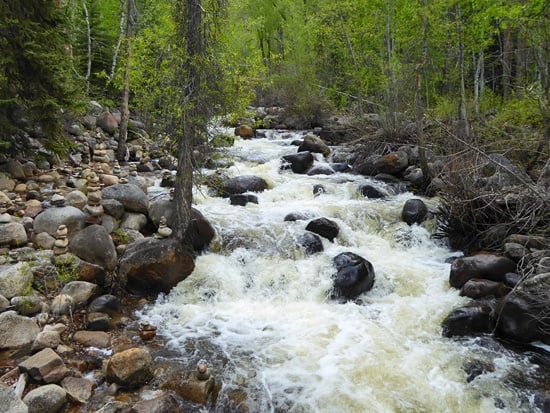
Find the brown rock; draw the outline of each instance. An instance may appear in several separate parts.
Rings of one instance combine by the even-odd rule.
[[[111,344],[111,338],[109,334],[105,332],[101,331],[77,331],[73,336],[73,340],[78,343],[87,347],[108,348]]]
[[[114,354],[108,361],[106,373],[106,377],[109,382],[113,382],[125,387],[133,388],[142,386],[153,378],[153,361],[151,355],[147,350],[140,348],[134,348]]]
[[[247,125],[241,125],[237,127],[236,127],[234,131],[234,135],[244,138],[253,138],[255,134],[254,130],[251,126]]]
[[[22,362],[18,365],[22,372],[27,372],[36,381],[48,383],[59,383],[68,372],[68,370],[63,361],[51,348],[45,348]]]
[[[456,288],[461,288],[468,280],[476,278],[486,279],[499,282],[504,282],[506,273],[516,272],[516,264],[508,258],[501,256],[490,254],[479,254],[474,256],[460,258],[454,261],[451,266],[450,279],[450,285]]]
[[[84,403],[88,401],[91,396],[94,387],[94,383],[88,379],[76,377],[66,377],[62,380],[61,385],[65,390],[70,398],[74,401],[80,403]]]

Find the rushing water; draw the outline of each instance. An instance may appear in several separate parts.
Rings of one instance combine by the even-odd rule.
[[[237,389],[246,391],[251,412],[321,412],[326,413],[406,412],[536,412],[532,396],[517,389],[514,383],[527,378],[537,367],[504,349],[484,345],[483,339],[453,340],[441,336],[441,322],[452,309],[468,301],[448,286],[449,258],[459,255],[431,237],[434,230],[434,221],[410,227],[399,220],[402,206],[412,193],[395,194],[384,184],[344,172],[328,176],[308,176],[280,170],[280,156],[297,152],[290,144],[298,135],[273,131],[263,139],[238,140],[228,152],[235,164],[226,171],[230,175],[258,175],[269,183],[270,189],[258,195],[259,205],[231,206],[228,199],[211,197],[205,187],[195,193],[196,205],[217,229],[217,235],[211,251],[197,258],[195,271],[169,294],[162,297],[140,315],[156,325],[186,361],[205,359],[222,385],[218,407]],[[375,287],[354,302],[338,303],[330,299],[331,277],[335,272],[331,258],[344,251],[351,251],[369,260],[376,270]],[[308,257],[297,243],[308,221],[285,222],[283,217],[292,212],[306,213],[309,217],[327,217],[339,225],[340,233],[333,243],[323,238],[324,251]],[[364,183],[371,183],[393,195],[384,200],[367,200],[357,190]],[[490,367],[474,379],[468,381],[465,366],[469,363]],[[321,183],[327,192],[314,197],[312,187]]]

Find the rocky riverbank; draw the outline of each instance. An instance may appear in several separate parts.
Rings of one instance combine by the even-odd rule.
[[[63,161],[43,151],[44,160],[37,162],[22,159],[0,159],[0,236],[0,399],[9,411],[163,412],[198,411],[202,406],[213,407],[220,385],[206,363],[187,364],[170,351],[154,326],[138,322],[134,312],[156,298],[158,293],[165,293],[193,271],[195,256],[206,250],[216,234],[207,217],[194,209],[192,247],[184,248],[170,237],[174,214],[168,191],[174,183],[170,172],[175,166],[163,139],[152,139],[139,121],[131,121],[128,162],[119,165],[115,160],[117,116],[92,103],[85,118],[68,122],[66,131],[73,136],[76,149]],[[458,309],[443,322],[443,333],[448,336],[492,335],[521,342],[548,342],[547,288],[550,276],[547,269],[548,245],[544,238],[514,234],[501,239],[501,252],[460,258],[451,265],[450,286],[473,300],[470,306]],[[357,141],[357,130],[349,131],[355,143],[333,148],[346,134],[346,126],[334,118],[324,126],[310,132],[297,145],[296,154],[285,156],[280,167],[299,174],[322,175],[348,171],[391,183],[392,194],[417,188],[423,184],[418,148],[411,144],[383,150]],[[257,201],[253,193],[269,189],[269,184],[257,176],[229,177],[217,172],[203,181],[218,196],[228,197],[234,206]],[[301,242],[306,253],[317,253],[320,243],[317,237],[336,238],[339,230],[331,220],[315,217],[308,225],[308,237]],[[486,172],[485,181],[509,189],[524,184],[507,168],[496,168]],[[419,198],[403,207],[402,219],[410,225],[422,223],[431,213]],[[435,193],[444,186],[445,158],[429,155]],[[372,287],[373,276],[369,271],[356,285],[340,291],[339,298],[353,299]],[[227,405],[227,411],[254,411],[245,394],[235,390]],[[289,126],[275,116],[279,110],[262,110],[262,122],[275,126]],[[364,197],[381,199],[390,195],[368,185],[357,189]],[[261,131],[241,126],[234,132],[244,140],[261,136]],[[147,190],[158,184],[166,189],[166,195],[150,197]],[[354,256],[345,260],[358,261],[368,270],[368,263]],[[311,190],[319,194],[325,189],[320,184]],[[548,397],[541,388],[541,406]],[[331,161],[319,166],[318,158]]]

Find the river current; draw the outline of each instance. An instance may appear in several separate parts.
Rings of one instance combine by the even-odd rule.
[[[206,188],[197,188],[193,198],[196,206],[215,227],[217,234],[210,250],[197,258],[194,272],[170,292],[145,309],[139,316],[158,326],[158,332],[168,338],[168,345],[189,362],[205,361],[222,385],[219,401],[244,389],[251,411],[264,412],[328,413],[403,412],[536,412],[533,395],[518,389],[515,383],[528,380],[537,368],[520,355],[484,343],[483,338],[458,340],[441,337],[441,323],[451,310],[469,301],[449,286],[450,259],[461,254],[449,249],[444,241],[434,239],[435,223],[433,219],[411,227],[401,221],[400,214],[405,201],[416,196],[409,192],[401,193],[383,183],[350,173],[310,176],[280,169],[280,156],[297,152],[291,142],[302,137],[301,132],[267,131],[265,138],[237,141],[227,152],[234,164],[225,172],[230,176],[257,175],[269,182],[270,190],[257,194],[259,203],[233,207],[227,198],[213,197]],[[330,299],[334,256],[347,250],[370,260],[377,275],[373,289],[352,302],[341,303]],[[324,252],[307,256],[297,242],[309,221],[283,221],[286,214],[301,212],[312,218],[325,217],[338,223],[340,233],[333,243],[323,238]],[[368,200],[357,189],[368,182],[389,194],[384,200]],[[467,364],[489,366],[481,375],[468,379]],[[326,191],[316,197],[312,191],[315,184],[322,184]],[[205,407],[203,412],[224,411],[221,407]],[[425,199],[430,208],[435,208],[435,200]],[[323,163],[322,155],[318,155],[316,163]]]

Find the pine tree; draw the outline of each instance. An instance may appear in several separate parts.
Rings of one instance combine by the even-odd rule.
[[[25,137],[28,132],[39,138],[43,138],[46,148],[61,153],[68,143],[62,136],[59,128],[62,117],[62,108],[73,107],[75,95],[74,79],[70,67],[70,48],[66,39],[66,27],[65,11],[55,0],[21,0],[0,2],[0,88],[0,146],[4,152],[20,153],[29,151],[29,142]]]

